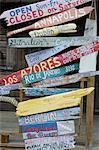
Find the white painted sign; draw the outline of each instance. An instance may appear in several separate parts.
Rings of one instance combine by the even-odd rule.
[[[65,45],[61,45],[53,48],[47,49],[40,51],[36,52],[26,55],[25,56],[26,60],[28,64],[28,66],[34,66],[32,65],[37,64],[46,59],[56,54],[69,47],[69,44]]]
[[[17,107],[18,103],[16,99],[13,97],[0,96],[0,101],[3,102],[11,103],[12,104],[16,107]]]
[[[82,36],[78,36],[76,37],[50,37],[46,38],[48,37],[30,38],[9,38],[8,41],[8,45],[9,47],[18,48],[23,48],[38,47],[52,47],[62,45],[67,45],[69,44],[71,46],[79,46],[87,44],[92,42],[93,41],[97,41],[95,40],[99,41],[99,37],[95,37],[89,36],[88,37]]]
[[[90,71],[96,71],[97,56],[98,52],[94,52],[96,53],[90,54],[87,56],[82,57],[80,60],[80,70],[79,71],[80,73]],[[96,20],[88,19],[87,18],[86,23],[84,35],[86,37],[90,37],[94,36],[95,37],[97,33],[96,27],[97,25]]]
[[[29,34],[32,38],[37,37],[47,36],[45,37],[49,36],[55,36],[61,33],[67,33],[65,32],[69,33],[71,30],[75,30],[77,26],[76,25],[75,23],[70,23],[68,24],[56,26],[45,28],[38,30],[34,30],[29,32]]]
[[[65,136],[50,137],[41,138],[33,139],[25,140],[25,149],[28,150],[39,150],[37,149],[44,150],[61,150],[68,149],[76,147],[75,146],[74,136],[69,136],[63,135]]]

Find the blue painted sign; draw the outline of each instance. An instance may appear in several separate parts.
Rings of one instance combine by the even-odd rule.
[[[61,76],[65,74],[69,74],[67,73],[72,72],[76,70],[79,70],[79,65],[80,64],[76,63],[75,64],[67,66],[61,67],[59,68],[46,71],[39,72],[26,75],[27,76],[24,76],[22,80],[23,84],[27,84],[25,85],[29,84],[43,80],[47,79]]]
[[[25,94],[28,96],[45,96],[58,94],[71,91],[79,89],[77,88],[26,88],[25,90]],[[23,87],[23,89],[24,89],[24,88]]]

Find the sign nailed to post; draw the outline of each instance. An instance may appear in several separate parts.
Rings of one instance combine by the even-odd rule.
[[[44,18],[29,26],[19,29],[9,32],[8,33],[7,35],[8,37],[12,35],[26,30],[37,29],[48,27],[57,25],[59,24],[66,23],[66,22],[74,20],[84,16],[91,12],[93,9],[90,5],[89,7],[85,7],[80,9],[73,8],[66,11],[64,11],[60,13]]]
[[[89,44],[87,44],[85,45],[65,53],[59,55],[44,61],[38,64],[35,64],[34,66],[26,68],[27,69],[24,69],[12,74],[0,79],[0,83],[7,85],[5,84],[11,84],[20,82],[24,76],[28,74],[32,74],[34,72],[38,72],[45,71],[51,69],[53,69],[60,66],[73,61],[78,59],[82,57],[83,56],[85,56],[94,52],[99,51],[99,42],[93,42]]]
[[[6,18],[8,25],[9,26],[17,24],[28,21],[32,20],[46,16],[60,12],[71,8],[74,7],[81,5],[90,1],[92,0],[67,0],[69,1],[63,0],[55,0],[54,2],[52,1],[45,1],[33,4],[28,5],[13,9],[3,12],[4,13],[0,16],[1,20],[2,18]]]

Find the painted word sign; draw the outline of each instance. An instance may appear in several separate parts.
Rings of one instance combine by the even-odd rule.
[[[52,47],[62,45],[67,45],[69,44],[71,46],[79,46],[84,45],[88,43],[90,43],[96,40],[97,41],[99,41],[99,37],[89,37],[80,36],[76,37],[50,37],[46,38],[48,37],[36,38],[12,38],[8,39],[8,43],[9,47],[18,48],[23,48],[38,47]]]
[[[61,67],[59,68],[46,71],[38,72],[40,73],[35,73],[27,75],[24,76],[22,80],[22,83],[26,85],[29,84],[43,80],[50,78],[58,77],[64,75],[65,74],[69,74],[67,73],[72,72],[76,70],[76,71],[79,70],[79,65],[80,64],[76,63],[75,64],[67,66]]]
[[[10,91],[13,90],[19,89],[19,88],[23,86],[20,84],[11,84],[13,85],[1,86],[0,87],[0,95],[3,95],[10,94]]]
[[[11,103],[12,104],[16,107],[17,107],[18,103],[16,99],[12,97],[0,96],[0,101],[3,102]]]
[[[35,37],[48,36],[55,36],[61,33],[65,33],[66,30],[69,34],[70,29],[71,30],[75,30],[77,26],[76,25],[75,23],[69,23],[69,24],[57,26],[46,28],[42,28],[44,29],[31,31],[30,30],[29,34],[31,37]]]
[[[59,78],[48,79],[43,81],[37,82],[39,83],[35,83],[34,82],[33,87],[40,87],[38,88],[45,87],[52,87],[57,86],[64,85],[72,83],[76,83],[76,82],[80,81],[81,78],[85,77],[89,77],[99,75],[99,71],[94,71],[96,72],[91,72],[79,73],[71,75],[58,77]]]
[[[91,93],[94,89],[93,87],[89,87],[91,88],[87,88],[74,91],[66,93],[59,94],[45,97],[41,98],[37,98],[28,100],[29,101],[20,102],[18,105],[16,114],[19,116],[27,116],[32,114],[43,113],[41,112],[46,112],[59,109],[64,108],[76,106],[80,104],[81,98],[82,97],[87,95]]]
[[[73,107],[75,108],[64,109],[55,111],[47,112],[49,113],[44,113],[33,115],[21,117],[18,118],[19,124],[19,126],[23,125],[32,124],[45,122],[50,121],[59,121],[72,119],[78,115],[79,117],[80,111],[80,107]]]
[[[27,62],[28,66],[33,66],[35,64],[39,63],[44,60],[45,60],[50,57],[56,54],[69,47],[69,44],[65,45],[61,45],[53,48],[47,49],[37,52],[32,53],[24,56],[26,57],[25,58]]]
[[[52,1],[45,1],[33,4],[28,5],[13,9],[6,11],[1,14],[0,19],[5,18],[6,18],[8,26],[14,25],[17,24],[28,21],[40,18],[46,16],[60,12],[71,8],[74,7],[81,5],[90,1],[92,0],[67,0],[69,1],[65,0],[55,0],[54,2]],[[32,24],[31,26],[27,27],[27,29],[28,29],[32,28]],[[26,29],[21,29],[20,33],[21,32],[25,30]]]
[[[80,73],[88,71],[96,71],[97,57],[98,52],[96,52],[87,56],[84,56],[84,57],[80,59],[80,70],[79,71]],[[89,37],[93,36],[96,36],[97,34],[97,21],[92,19],[87,19],[86,22],[84,34],[84,36],[91,36]]]
[[[34,72],[38,72],[45,71],[51,69],[53,69],[60,66],[73,61],[78,59],[82,57],[82,56],[86,56],[86,55],[90,54],[99,50],[98,46],[99,44],[99,42],[93,42],[89,44],[87,44],[85,45],[70,51],[59,55],[52,58],[46,59],[48,60],[43,61],[38,64],[36,64],[31,67],[26,68],[17,72],[7,76],[0,79],[0,83],[7,85],[7,84],[11,84],[20,82],[24,76],[28,74],[32,74]]]
[[[72,121],[64,121],[54,122],[50,122],[39,124],[28,125],[20,127],[22,130],[24,140],[25,139],[41,138],[44,137],[53,137],[61,135],[74,134],[75,132],[74,120],[70,120]],[[23,129],[28,129],[26,130],[25,130]],[[27,131],[27,130],[29,130],[29,132]]]
[[[25,94],[28,96],[45,96],[58,94],[71,91],[76,90],[75,88],[26,88],[25,90]]]
[[[44,150],[62,150],[67,149],[71,148],[70,149],[75,147],[75,143],[74,136],[69,136],[65,135],[63,136],[51,137],[39,138],[35,139],[31,139],[25,140],[25,149],[28,150],[38,150],[38,149],[42,150],[46,149]]]

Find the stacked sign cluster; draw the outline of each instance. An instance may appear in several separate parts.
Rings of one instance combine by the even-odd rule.
[[[84,62],[92,60],[96,60],[96,57],[99,50],[99,39],[96,35],[92,36],[95,32],[94,28],[95,26],[95,21],[87,18],[84,36],[59,37],[59,34],[64,34],[71,33],[75,34],[77,31],[77,24],[73,23],[68,23],[89,14],[94,8],[90,6],[84,7],[81,5],[89,2],[90,4],[91,0],[51,0],[47,1],[48,0],[16,8],[6,11],[0,16],[0,19],[5,18],[7,22],[7,26],[13,26],[15,25],[19,27],[20,23],[31,21],[35,19],[40,19],[32,24],[28,26],[16,29],[7,33],[9,47],[18,48],[46,47],[45,49],[29,54],[25,56],[27,63],[29,67],[18,71],[11,74],[0,79],[0,84],[3,84],[0,87],[0,95],[9,95],[11,90],[24,89],[25,95],[33,97],[41,97],[37,98],[30,99],[24,102],[17,103],[15,99],[6,96],[0,97],[0,101],[4,101],[12,103],[17,107],[16,113],[19,118],[19,122],[20,132],[22,132],[26,150],[61,150],[70,149],[75,147],[75,137],[76,133],[75,128],[75,124],[74,120],[80,118],[80,106],[81,98],[91,93],[94,89],[93,87],[85,89],[67,88],[66,89],[66,85],[69,84],[78,82],[81,78],[86,77],[99,75],[99,71],[95,71],[95,63],[90,66],[83,68]],[[23,34],[25,31],[29,31],[28,36],[31,37],[26,37],[8,38],[22,32]],[[78,46],[70,50],[67,49],[72,46]],[[65,84],[65,88],[56,87],[64,85]],[[80,58],[80,63],[76,62]],[[76,8],[76,6],[80,6],[80,8]]]

